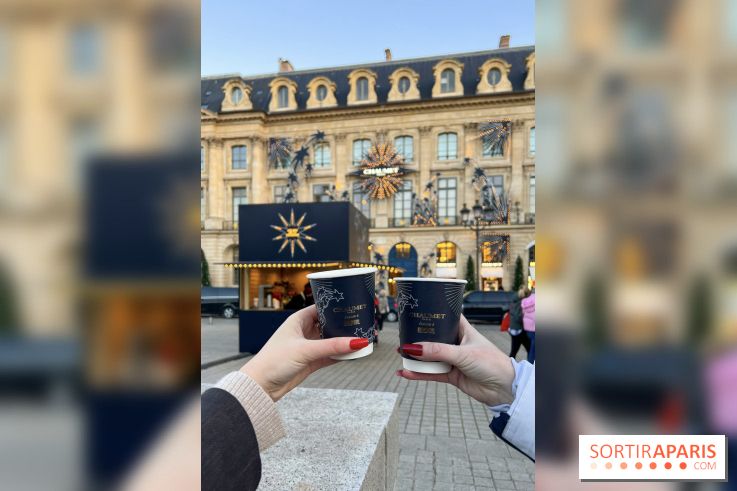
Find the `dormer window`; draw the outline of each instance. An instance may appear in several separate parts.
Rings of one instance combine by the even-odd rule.
[[[286,77],[279,76],[273,79],[269,84],[271,95],[269,106],[269,111],[273,112],[275,111],[296,110],[297,108],[296,96],[297,86],[296,82]]]
[[[318,76],[311,80],[307,85],[309,96],[306,105],[307,109],[333,107],[337,106],[337,102],[335,95],[336,84],[326,77],[322,76]]]
[[[286,86],[281,86],[278,90],[278,107],[281,108],[287,108],[288,106],[288,90]]]
[[[455,91],[455,72],[451,69],[445,69],[441,74],[441,93],[451,93]]]
[[[243,98],[243,91],[238,87],[234,87],[231,91],[231,102],[235,105],[239,105]]]
[[[357,100],[364,101],[368,99],[368,79],[365,77],[360,77],[356,83]]]
[[[228,80],[223,86],[224,97],[221,109],[223,111],[250,110],[252,106],[250,99],[250,87],[240,78]]]
[[[499,58],[495,58],[486,61],[479,69],[479,82],[477,86],[477,94],[483,94],[512,91],[512,85],[508,77],[512,66],[504,60]]]
[[[375,89],[376,83],[376,73],[367,69],[357,69],[350,73],[348,77],[351,88],[348,97],[348,104],[360,104],[377,103],[377,98]]]
[[[438,62],[433,68],[435,79],[435,83],[432,90],[433,97],[463,96],[464,90],[461,81],[461,76],[463,69],[463,64],[455,60],[450,59]]]
[[[403,101],[416,100],[420,98],[420,94],[417,85],[420,76],[413,70],[407,67],[403,67],[396,70],[390,75],[389,79],[391,86],[388,96],[388,101]]]
[[[398,89],[401,94],[406,94],[410,87],[410,81],[408,77],[404,76],[399,79],[398,85]]]
[[[496,86],[501,80],[502,74],[501,76],[501,71],[497,68],[493,68],[488,71],[487,75],[487,79],[488,83],[492,86]]]
[[[319,85],[317,88],[316,93],[316,97],[318,101],[324,101],[327,96],[327,87],[324,85]]]

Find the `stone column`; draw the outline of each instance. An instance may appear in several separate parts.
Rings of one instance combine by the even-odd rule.
[[[419,180],[417,194],[421,196],[425,185],[431,177],[431,166],[435,159],[435,150],[431,136],[431,132],[432,128],[429,126],[424,126],[419,128],[420,137],[419,148],[417,149],[419,173]]]
[[[524,173],[523,169],[525,145],[525,136],[527,132],[526,122],[520,119],[512,121],[512,128],[511,141],[508,145],[510,153],[509,159],[512,167],[511,172],[511,181],[508,186],[511,203],[510,209],[514,208],[515,202],[519,202],[521,207],[523,203],[524,193]],[[510,222],[516,223],[517,216],[510,216]]]
[[[222,222],[225,218],[225,202],[227,198],[227,191],[225,188],[223,158],[224,160],[223,140],[219,138],[208,138],[206,141],[207,172],[208,178],[207,201],[208,216],[206,226],[208,228],[218,229],[222,227]]]
[[[270,190],[266,177],[268,162],[267,164],[266,151],[267,139],[260,137],[255,137],[251,140],[252,150],[252,154],[251,173],[252,177],[251,182],[251,196],[248,201],[251,203],[267,203],[271,201]]]
[[[335,184],[338,191],[338,197],[347,187],[346,178],[345,174],[351,166],[347,141],[345,133],[336,133],[334,136],[334,142],[335,150],[333,154],[335,158],[334,164],[335,170]],[[348,189],[349,193],[352,190]]]
[[[459,183],[458,206],[459,204],[458,212],[460,216],[460,210],[465,202],[469,210],[474,204],[476,197],[476,192],[471,183],[474,168],[480,157],[478,150],[480,146],[477,141],[478,127],[478,123],[473,122],[463,124],[464,132],[463,136],[464,148],[464,153],[462,157],[471,159],[471,163],[464,166],[463,177],[463,182]]]

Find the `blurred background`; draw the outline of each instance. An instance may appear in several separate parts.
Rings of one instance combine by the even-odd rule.
[[[199,375],[199,299],[197,168],[199,85],[199,1],[169,1],[1,0],[0,5],[0,473],[4,489],[103,489],[118,484],[197,386]]]
[[[726,433],[730,438],[730,474],[734,477],[737,454],[737,180],[737,2],[688,0],[537,0],[537,82],[538,168],[537,273],[538,305],[537,482],[539,490],[582,487],[690,489],[736,489],[737,483],[579,483],[577,468],[578,434],[679,433]]]

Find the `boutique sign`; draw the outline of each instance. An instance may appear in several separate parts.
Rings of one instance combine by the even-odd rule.
[[[363,178],[362,186],[372,199],[386,199],[392,197],[402,186],[402,176],[408,172],[404,167],[404,159],[391,143],[374,143],[361,161],[361,168],[353,174]]]

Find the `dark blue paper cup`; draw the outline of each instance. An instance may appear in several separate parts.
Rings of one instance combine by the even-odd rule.
[[[459,327],[464,290],[467,282],[463,280],[436,278],[408,278],[395,278],[397,289],[397,307],[399,315],[399,333],[401,345],[422,342],[431,342],[451,344],[459,344]],[[446,362],[430,362],[417,360],[408,355],[402,354],[404,368],[415,372],[426,373],[448,373],[452,367]]]
[[[367,347],[349,354],[331,357],[337,360],[347,360],[360,358],[373,353],[374,324],[375,322],[374,311],[375,281],[376,268],[349,268],[312,273],[307,275],[311,285],[317,311],[321,334],[321,338],[346,337],[361,337],[370,339]]]

